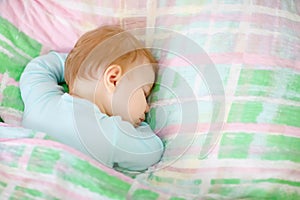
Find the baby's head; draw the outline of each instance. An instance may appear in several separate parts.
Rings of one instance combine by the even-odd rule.
[[[70,94],[74,96],[88,100],[96,104],[100,111],[110,116],[117,115],[121,116],[123,120],[131,122],[134,126],[138,126],[145,118],[145,114],[149,109],[146,99],[150,92],[154,82],[157,63],[148,49],[144,48],[142,44],[131,34],[116,26],[104,26],[86,33],[80,37],[75,46],[69,54],[66,60],[65,67],[65,80],[69,87]]]

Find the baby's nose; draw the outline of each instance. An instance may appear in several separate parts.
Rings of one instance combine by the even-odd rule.
[[[146,106],[145,113],[148,113],[150,109],[150,106],[147,104]]]

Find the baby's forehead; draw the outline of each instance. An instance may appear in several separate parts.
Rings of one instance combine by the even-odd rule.
[[[140,56],[136,58],[132,63],[143,65],[144,64],[151,64],[151,65],[155,63],[151,63],[149,59],[147,57],[143,56]]]
[[[139,84],[140,86],[149,85],[147,84],[151,85],[154,83],[155,79],[155,72],[151,63],[147,62],[143,62],[145,63],[137,63],[126,72],[124,73],[122,78],[130,80],[131,84]]]
[[[144,70],[140,70],[142,73],[142,71],[146,70],[150,73],[155,72],[155,67],[155,63],[151,63],[147,58],[139,58],[137,59],[130,64],[131,65],[128,70],[128,71],[133,70],[139,70],[139,68]]]

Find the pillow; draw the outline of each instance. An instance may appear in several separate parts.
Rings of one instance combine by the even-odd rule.
[[[151,108],[148,118],[149,123],[164,141],[166,148],[165,153],[160,163],[149,171],[148,175],[142,174],[136,178],[138,183],[167,192],[171,195],[189,199],[244,199],[300,199],[300,178],[299,174],[300,162],[300,103],[300,82],[299,25],[300,17],[297,3],[288,1],[280,1],[271,4],[267,1],[241,1],[220,1],[216,3],[209,1],[190,1],[188,5],[179,2],[159,1],[153,15],[148,21],[155,21],[155,27],[168,29],[185,36],[187,40],[180,40],[166,31],[158,31],[154,34],[154,47],[161,42],[162,48],[156,50],[161,65],[159,70],[158,81],[150,98]],[[207,57],[187,42],[189,38],[207,53]],[[178,55],[174,49],[182,49],[184,55]],[[206,73],[214,68],[219,75]],[[223,87],[226,101],[222,102],[222,86]],[[198,58],[200,66],[195,66],[194,58]],[[203,69],[200,73],[196,71],[197,67]],[[186,92],[192,95],[185,97]],[[209,63],[210,58],[213,64]]]

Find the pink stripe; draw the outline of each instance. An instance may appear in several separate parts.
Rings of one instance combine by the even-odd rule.
[[[9,75],[5,73],[3,74],[0,73],[0,84],[4,85],[4,89],[8,86],[12,86],[19,87],[19,82],[18,82],[14,79],[8,76]],[[16,123],[21,120],[19,119],[20,117],[13,115],[8,114],[6,113],[2,113],[1,116],[2,117],[4,121],[11,122],[12,118],[15,122],[12,123]],[[4,100],[3,99],[4,97],[2,93],[0,95],[0,102]]]
[[[292,60],[280,58],[279,57],[269,56],[265,55],[251,54],[244,53],[240,62],[243,63],[256,65],[259,64],[264,65],[277,66],[295,69],[299,70],[300,68],[300,61],[296,60]],[[213,60],[213,55],[212,58]]]
[[[277,57],[264,55],[245,53],[231,52],[227,52],[229,53],[210,53],[209,52],[208,57],[205,55],[193,55],[189,57],[194,60],[198,60],[199,56],[203,58],[200,63],[201,64],[207,64],[209,63],[208,58],[210,58],[214,64],[231,64],[235,63],[238,64],[261,65],[267,65],[275,67],[283,67],[290,68],[298,70],[300,70],[300,61],[297,60],[285,59]],[[174,58],[162,60],[160,61],[161,67],[188,67],[192,65],[181,58],[180,57],[176,57]]]
[[[12,125],[6,123],[0,122],[0,126],[5,127],[11,127]]]
[[[51,147],[63,150],[76,156],[90,163],[103,171],[104,171],[110,175],[114,176],[126,182],[131,183],[132,183],[133,180],[129,177],[124,175],[123,174],[105,166],[95,160],[80,152],[70,147],[60,143],[48,140],[34,139],[29,139],[26,138],[22,139],[8,139],[10,140],[0,139],[5,143],[17,145],[22,144],[26,144],[36,146]]]
[[[12,78],[7,75],[1,74],[0,75],[0,83],[1,81],[3,85],[4,84],[7,86],[14,86],[19,87],[19,82],[16,81]],[[3,79],[5,79],[5,83],[3,83]]]
[[[263,1],[259,1],[251,2],[255,5],[267,7],[274,8],[279,8],[281,7],[280,3],[281,5],[281,1],[271,1],[265,0]]]
[[[208,131],[210,124],[204,123],[201,123],[197,124],[180,124],[170,125],[158,130],[159,129],[154,130],[156,134],[160,137],[164,137],[173,136],[174,134],[178,134],[178,133],[181,129],[181,134],[189,134],[193,135],[195,132],[195,131],[199,133],[204,133]]]
[[[218,150],[217,141],[213,142],[210,147],[204,146],[208,148],[208,149],[201,148],[201,143],[198,144],[196,143],[191,146],[188,145],[188,144],[182,147],[176,147],[171,149],[167,147],[164,154],[163,158],[164,160],[162,163],[170,161],[170,162],[174,162],[176,160],[183,160],[191,158],[193,158],[197,159],[202,156],[204,157],[208,155],[211,156],[217,155],[219,153]]]
[[[5,18],[17,27],[18,29],[36,40],[46,46],[44,49],[49,49],[67,53],[74,45],[80,35],[92,26],[96,27],[98,25],[110,23],[119,23],[119,20],[113,17],[104,16],[81,12],[77,10],[66,9],[63,5],[53,1],[41,1],[35,0],[28,3],[21,1],[5,1],[0,4],[0,10],[1,16]],[[93,5],[86,3],[87,6],[93,9]],[[71,3],[76,4],[76,1]]]
[[[26,169],[26,166],[28,166],[28,163],[30,159],[32,151],[32,147],[31,146],[27,146],[25,149],[25,150],[22,155],[19,159],[18,163],[22,166],[23,169]],[[30,151],[28,150],[30,147]]]
[[[5,123],[9,123],[8,124],[17,126],[21,125],[22,118],[22,114],[19,115],[14,113],[15,112],[10,112],[9,111],[1,113],[1,117]],[[4,108],[2,107],[0,106],[0,108]]]
[[[153,188],[140,182],[112,169],[107,167],[76,150],[63,144],[62,144],[52,141],[36,139],[9,139],[5,140],[5,139],[0,140],[0,142],[4,142],[15,145],[26,144],[36,146],[42,146],[53,147],[59,149],[61,149],[74,155],[81,158],[82,159],[87,161],[101,170],[110,175],[116,177],[121,180],[128,183],[129,184],[138,183],[138,188],[153,190]],[[65,193],[69,195],[66,196],[69,197],[79,194],[74,193],[70,193],[70,191],[68,190],[62,190],[66,187],[62,188],[58,188],[61,193]],[[56,186],[54,187],[57,188],[55,183],[48,183],[36,181],[37,182],[33,183],[39,185],[39,183],[46,184],[47,188],[52,188],[52,186]],[[21,179],[23,178],[10,176],[8,175],[7,179],[12,180],[23,180]],[[85,197],[80,196],[71,199],[78,199],[83,200],[87,198]],[[162,191],[158,191],[161,192],[162,194]],[[27,180],[24,181],[27,182]],[[1,175],[1,170],[0,173]]]
[[[240,132],[242,131],[252,133],[250,132],[257,133],[255,132],[262,133],[279,133],[282,135],[294,137],[300,137],[300,128],[291,126],[272,124],[249,123],[248,123],[224,123],[223,127],[221,131],[222,132]],[[159,137],[164,138],[171,137],[175,135],[173,134],[178,134],[179,129],[180,131],[181,124],[177,124],[175,125],[170,125],[163,128],[159,130],[155,130],[155,131]],[[192,127],[197,127],[197,129],[193,128],[190,128],[190,130],[186,132],[183,133],[185,134],[195,134],[195,132],[188,132],[193,130],[197,130],[198,134],[204,134],[208,131],[211,124],[209,123],[201,123],[197,124],[194,124],[186,125]]]
[[[237,11],[238,12],[220,13],[215,13],[201,12],[194,15],[183,15],[178,18],[178,13],[159,16],[157,19],[157,24],[160,26],[171,27],[180,25],[185,27],[195,23],[199,23],[198,27],[201,27],[200,22],[208,23],[212,21],[217,23],[220,22],[236,22],[240,23],[245,22],[249,23],[253,26],[263,27],[265,29],[278,32],[278,27],[280,31],[281,30],[286,30],[289,28],[295,30],[295,36],[300,33],[300,24],[297,22],[283,17],[265,14],[253,13],[250,15]],[[193,27],[197,27],[194,24]],[[172,20],[175,19],[177,20]],[[188,29],[191,30],[193,29]]]
[[[202,23],[200,22],[208,23],[211,21],[225,22],[230,21],[235,22],[239,22],[243,21],[244,22],[248,22],[251,20],[251,16],[247,15],[243,15],[242,13],[219,14],[219,13],[215,14],[215,13],[211,14],[206,12],[207,13],[199,13],[196,15],[184,15],[178,18],[178,14],[171,14],[159,16],[157,19],[157,24],[160,26],[170,27],[175,26],[181,25],[184,26],[189,26],[194,23]],[[199,28],[202,25],[198,25]],[[196,27],[195,25],[192,27]],[[177,20],[172,20],[175,19]]]
[[[83,200],[87,199],[86,195],[83,194],[83,195],[76,193],[76,190],[74,190],[74,185],[69,188],[65,186],[67,185],[61,186],[58,184],[50,182],[47,182],[47,179],[41,179],[34,174],[33,173],[31,177],[28,177],[28,174],[25,174],[25,177],[18,176],[13,174],[7,173],[4,171],[0,170],[0,172],[1,176],[6,178],[6,179],[15,183],[19,183],[18,185],[22,187],[29,187],[29,189],[34,189],[41,190],[45,193],[49,192],[53,195],[55,196],[55,192],[60,194],[64,197],[68,197],[70,199],[76,199]],[[12,194],[8,194],[6,195],[10,195]],[[46,191],[43,190],[45,189]]]
[[[223,130],[227,132],[235,132],[240,131],[264,133],[278,133],[285,136],[298,137],[300,138],[300,128],[296,127],[283,125],[271,124],[265,124],[241,123],[229,123],[224,125],[224,129]]]
[[[279,133],[282,135],[292,137],[296,137],[300,138],[300,128],[288,126],[281,125],[263,124],[251,124],[233,123],[231,124],[224,124],[222,131],[220,131],[219,135],[216,135],[216,139],[220,138],[221,134],[228,132],[245,132],[249,133],[268,134]],[[188,144],[183,144],[179,146],[178,145],[174,148],[167,148],[165,152],[164,157],[170,159],[182,157],[185,155],[191,156],[195,155],[199,155],[202,149],[198,146],[192,143],[192,145]],[[158,133],[159,136],[164,139],[171,137],[172,141],[174,136],[177,137],[177,134],[179,125],[176,129],[174,126],[166,127],[164,134]],[[201,128],[200,128],[198,133],[190,133],[188,132],[183,134],[188,134],[187,137],[199,134],[198,136],[199,138],[203,132],[203,136],[207,132],[209,125],[202,124]],[[216,140],[215,143],[212,143],[209,150],[210,156],[218,153],[216,143],[219,140]],[[262,149],[254,149],[250,153],[256,154],[261,153]],[[176,132],[173,131],[177,130]],[[205,140],[205,138],[202,139]]]
[[[51,13],[43,8],[44,6],[37,1],[32,1],[25,6],[24,2],[20,1],[8,1],[1,3],[0,9],[1,15],[16,26],[21,31],[42,43],[52,47],[65,49],[66,48],[75,42],[76,39],[79,35],[78,31],[74,30],[70,25],[65,25],[54,16],[54,14],[51,18]],[[62,16],[62,12],[63,10],[59,7],[53,8],[55,7],[51,6],[53,10],[55,10],[57,16]],[[76,16],[68,16],[75,20],[76,22]]]
[[[240,177],[246,174],[250,174],[247,176],[253,178],[254,180],[257,176],[252,177],[254,176],[252,175],[260,174],[259,178],[260,177],[264,175],[261,174],[266,174],[268,178],[269,177],[274,177],[278,175],[287,179],[292,176],[292,179],[299,179],[300,177],[299,169],[293,168],[286,168],[282,169],[278,168],[278,169],[274,168],[274,164],[267,168],[268,165],[267,165],[263,167],[248,167],[249,165],[254,164],[256,162],[252,160],[248,160],[249,162],[246,160],[241,160],[241,163],[245,163],[244,167],[238,167],[234,166],[226,167],[219,167],[218,164],[218,160],[216,160],[216,162],[215,167],[201,168],[185,168],[183,167],[181,168],[169,166],[163,169],[165,171],[171,172],[175,172],[179,173],[183,178],[185,173],[188,176],[192,175],[196,178],[197,177],[204,177],[219,178]],[[297,174],[299,176],[294,176]]]
[[[291,20],[283,17],[265,14],[258,13],[253,13],[251,16],[251,18],[250,22],[251,22],[257,27],[265,29],[276,32],[280,32],[291,33],[294,34],[295,37],[300,34],[300,23],[296,21]],[[289,29],[293,31],[290,32]]]

